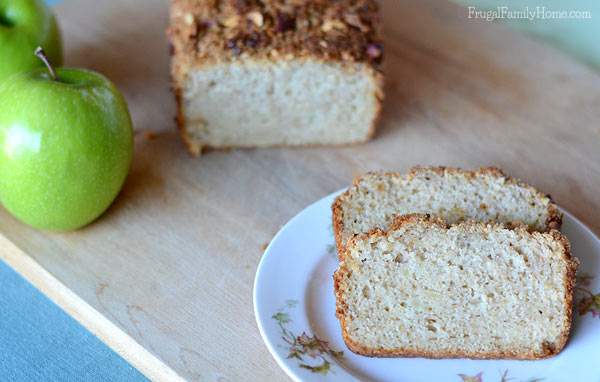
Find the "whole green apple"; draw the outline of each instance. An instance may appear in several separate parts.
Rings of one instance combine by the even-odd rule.
[[[43,47],[50,61],[57,66],[62,65],[62,46],[59,29],[55,18],[52,12],[43,0],[0,0],[0,83],[12,74],[33,69],[44,65],[31,53],[39,46]]]
[[[42,68],[13,76],[0,84],[0,201],[15,217],[36,228],[62,231],[76,229],[90,223],[106,210],[119,192],[129,171],[133,148],[133,135],[130,115],[123,96],[111,82],[100,74],[86,70],[62,68],[55,72]]]

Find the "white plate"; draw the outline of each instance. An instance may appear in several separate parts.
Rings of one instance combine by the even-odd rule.
[[[386,381],[466,381],[470,382],[571,381],[600,381],[600,249],[600,240],[584,225],[570,214],[565,212],[562,232],[571,240],[573,254],[582,261],[578,274],[587,278],[580,277],[575,302],[583,311],[574,313],[574,325],[568,345],[558,356],[541,361],[455,360],[431,360],[420,358],[370,358],[354,354],[345,347],[335,312],[332,275],[338,265],[331,224],[331,204],[337,192],[309,206],[285,225],[268,246],[257,269],[254,288],[254,309],[260,332],[268,348],[278,363],[293,380],[300,381],[342,381],[363,380]]]

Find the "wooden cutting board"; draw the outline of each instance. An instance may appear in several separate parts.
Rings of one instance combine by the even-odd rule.
[[[56,8],[65,37],[67,64],[95,69],[110,77],[127,96],[137,133],[134,165],[121,196],[100,220],[79,232],[60,234],[37,232],[19,223],[0,210],[0,253],[3,258],[152,379],[175,379],[175,373],[186,379],[208,381],[270,381],[287,379],[263,345],[253,316],[252,289],[254,273],[264,247],[281,226],[306,205],[350,183],[353,176],[372,169],[406,170],[416,164],[438,164],[471,167],[495,165],[551,194],[559,203],[600,234],[600,75],[555,51],[494,23],[467,19],[467,11],[449,3],[417,0],[383,0],[386,47],[387,94],[381,126],[375,140],[365,145],[343,148],[276,149],[213,151],[195,160],[187,155],[174,130],[174,102],[169,90],[168,50],[164,35],[168,4],[166,0],[69,1]]]

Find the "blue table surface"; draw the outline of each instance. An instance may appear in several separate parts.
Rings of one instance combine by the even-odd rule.
[[[31,285],[11,268],[0,261],[0,347],[0,380],[5,381],[133,381],[147,381],[145,377],[97,338]]]

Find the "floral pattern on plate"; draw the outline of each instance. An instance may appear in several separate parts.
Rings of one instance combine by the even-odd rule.
[[[464,374],[458,374],[462,382],[488,382],[488,379],[484,379],[482,371],[477,374],[472,376]],[[517,382],[516,379],[509,376],[509,370],[504,370],[500,377],[497,381],[502,382],[508,382],[512,381]],[[531,378],[522,382],[540,382],[544,380],[544,378]]]
[[[600,292],[594,294],[590,289],[591,282],[594,277],[586,274],[578,276],[578,284],[575,289],[575,293],[577,298],[576,307],[577,310],[580,315],[584,315],[591,312],[593,318],[600,317]]]
[[[315,335],[309,335],[304,330],[300,336],[293,333],[288,324],[292,323],[289,311],[298,305],[298,300],[287,300],[283,308],[279,309],[272,317],[278,324],[281,331],[281,337],[285,343],[285,346],[288,352],[287,359],[297,359],[300,367],[315,373],[326,375],[332,370],[332,361],[329,357],[335,359],[339,359],[343,357],[343,351],[336,351],[330,348],[328,342],[322,340]]]

